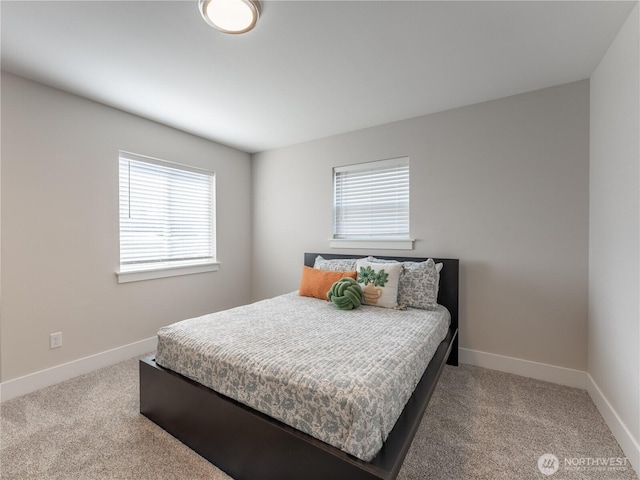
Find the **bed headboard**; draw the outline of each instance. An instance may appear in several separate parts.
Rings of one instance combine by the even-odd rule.
[[[458,308],[459,286],[459,259],[444,259],[431,257],[437,263],[443,263],[443,268],[440,274],[440,280],[438,298],[438,303],[446,307],[449,311],[451,315],[451,326],[458,329]],[[355,258],[364,258],[369,255],[355,254],[337,254],[315,253],[304,253],[304,264],[310,267],[314,267],[315,258],[319,255],[326,259]],[[386,256],[374,255],[378,258],[400,261],[413,261],[418,262],[427,260],[430,257],[404,257]]]

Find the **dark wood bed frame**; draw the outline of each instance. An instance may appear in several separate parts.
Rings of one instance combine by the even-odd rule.
[[[363,461],[178,374],[157,365],[152,356],[140,360],[140,412],[202,456],[237,480],[259,480],[263,479],[284,480],[391,480],[396,478],[445,364],[458,365],[458,301],[459,261],[455,259],[433,259],[444,264],[441,274],[438,302],[449,309],[452,319],[448,335],[438,348],[415,390],[379,453],[371,462]],[[328,259],[365,257],[360,255],[319,254]],[[420,261],[426,258],[376,256],[401,261]],[[305,253],[305,265],[313,266],[316,253]]]

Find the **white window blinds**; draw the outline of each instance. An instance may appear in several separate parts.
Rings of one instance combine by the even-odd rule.
[[[120,231],[120,269],[124,270],[178,266],[209,263],[214,261],[214,173],[208,172],[120,151],[119,168]]]
[[[410,234],[409,211],[409,157],[404,157],[389,160],[385,160],[334,168],[334,239],[356,240],[377,239],[408,239]]]

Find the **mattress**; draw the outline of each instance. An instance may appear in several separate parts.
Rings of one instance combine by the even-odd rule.
[[[338,310],[329,302],[293,293],[176,323],[159,330],[156,363],[161,365],[363,460],[370,462],[382,446],[441,341],[446,337],[450,320],[449,312],[442,305],[432,311],[409,309],[403,311],[369,306],[347,311]]]

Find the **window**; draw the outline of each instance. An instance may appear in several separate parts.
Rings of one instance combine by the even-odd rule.
[[[120,268],[118,272],[119,283],[132,281],[216,270],[215,251],[214,210],[215,196],[214,173],[120,151],[119,161],[120,245]]]
[[[370,162],[342,167],[334,167],[334,218],[332,247],[361,248],[365,246],[377,248],[411,249],[413,244],[410,238],[409,207],[409,157],[403,157],[394,159]]]

